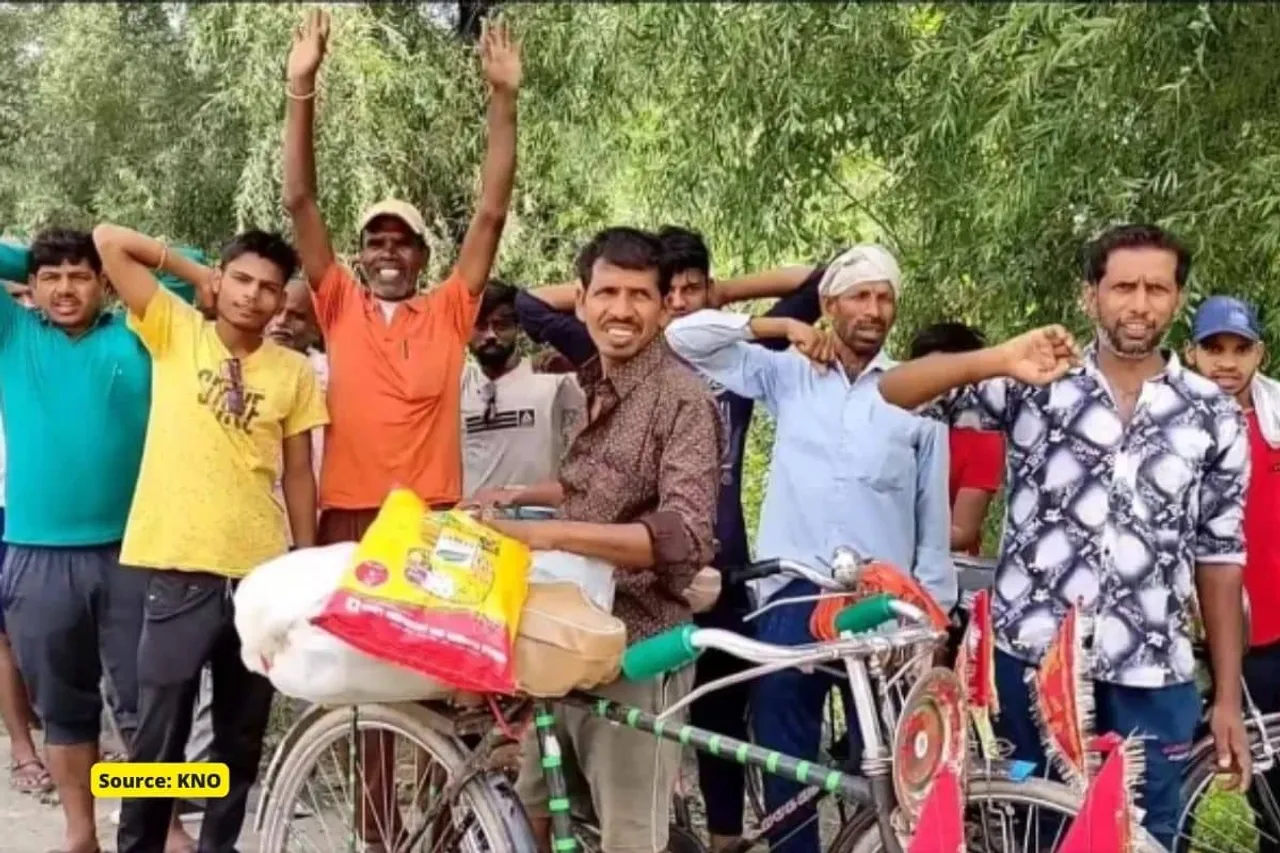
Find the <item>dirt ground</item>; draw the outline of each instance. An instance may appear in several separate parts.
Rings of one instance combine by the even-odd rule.
[[[6,776],[0,783],[0,849],[7,853],[52,853],[59,850],[62,840],[62,822],[60,808],[54,804],[47,804],[34,796],[17,792],[8,785]],[[114,851],[116,827],[110,816],[119,806],[119,800],[104,799],[98,801],[97,811],[100,842],[104,851]],[[10,742],[0,726],[0,767],[8,768],[10,761]],[[259,853],[259,846],[247,826],[240,845],[240,853]],[[199,824],[190,824],[187,831],[194,836]],[[252,824],[252,816],[245,823]]]

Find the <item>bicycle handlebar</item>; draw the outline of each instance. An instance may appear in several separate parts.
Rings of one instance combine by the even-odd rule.
[[[828,574],[821,573],[798,561],[782,558],[772,558],[754,562],[745,567],[724,572],[724,586],[741,585],[778,574],[782,574],[808,581],[822,589],[829,591],[847,591],[848,587]]]
[[[752,640],[730,632],[716,629],[699,629],[690,624],[684,624],[639,642],[626,649],[622,659],[622,672],[628,680],[637,681],[649,679],[677,670],[695,661],[704,648],[716,649],[751,662],[775,662],[814,657],[814,646],[783,647]],[[928,616],[918,608],[885,594],[865,598],[845,608],[836,616],[834,624],[841,633],[857,634],[873,630],[898,617],[928,628]],[[933,636],[932,629],[903,632],[902,637],[880,638],[881,644],[888,642],[895,646],[913,644]],[[843,639],[838,644],[847,655],[871,650],[875,645],[869,642],[859,645]]]

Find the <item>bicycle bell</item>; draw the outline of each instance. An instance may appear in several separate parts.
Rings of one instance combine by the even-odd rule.
[[[852,588],[856,585],[863,567],[867,561],[860,553],[850,546],[839,546],[833,552],[829,565],[834,579],[847,588]]]

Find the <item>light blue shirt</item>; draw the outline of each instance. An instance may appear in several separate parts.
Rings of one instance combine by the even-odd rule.
[[[956,573],[951,558],[946,427],[886,403],[877,391],[880,375],[894,363],[882,353],[852,382],[841,368],[822,372],[796,351],[777,352],[751,344],[750,317],[705,309],[670,323],[665,333],[672,349],[703,375],[738,394],[762,402],[776,420],[776,436],[756,547],[756,559],[791,558],[820,569],[837,546],[849,545],[862,554],[910,571],[945,610],[957,601]],[[790,579],[777,577],[756,582],[761,601],[779,591]]]

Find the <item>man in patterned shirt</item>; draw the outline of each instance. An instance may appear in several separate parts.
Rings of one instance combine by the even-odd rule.
[[[1096,329],[1096,339],[1080,355],[1070,335],[1058,325],[1039,329],[994,347],[961,354],[936,354],[903,365],[885,375],[879,389],[886,400],[908,409],[956,389],[966,389],[950,400],[973,425],[1005,432],[1009,462],[1008,505],[993,606],[998,651],[996,667],[1003,729],[1020,759],[1042,761],[1043,754],[1023,676],[1039,660],[1070,606],[1077,603],[1095,626],[1091,658],[1097,730],[1146,736],[1145,826],[1160,843],[1171,845],[1179,813],[1179,775],[1201,713],[1193,676],[1192,627],[1198,594],[1216,679],[1210,723],[1221,769],[1245,780],[1250,766],[1241,713],[1243,498],[1250,478],[1247,435],[1238,403],[1159,346],[1182,302],[1191,257],[1173,237],[1153,226],[1124,226],[1104,233],[1087,251],[1082,301]]]

